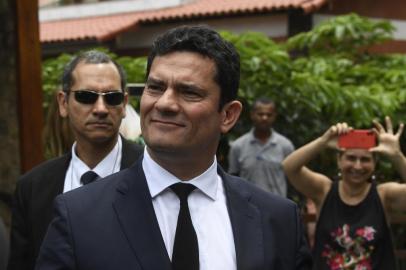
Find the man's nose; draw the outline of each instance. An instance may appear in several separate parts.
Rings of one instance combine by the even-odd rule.
[[[165,111],[177,111],[179,110],[179,106],[178,95],[177,95],[176,91],[171,88],[167,88],[159,98],[156,103],[155,105],[158,110]]]
[[[106,114],[108,111],[108,109],[103,96],[99,95],[97,100],[96,101],[93,106],[93,112],[99,114]]]

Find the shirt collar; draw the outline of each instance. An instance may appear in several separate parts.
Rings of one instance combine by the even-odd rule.
[[[121,163],[121,158],[122,140],[120,136],[119,136],[116,144],[106,157],[101,161],[92,169],[87,166],[77,155],[75,150],[77,142],[75,142],[72,147],[72,156],[71,163],[74,164],[75,172],[79,177],[89,170],[94,171],[101,178],[105,177],[113,173],[118,171]]]
[[[269,139],[268,140],[265,145],[270,144],[276,144],[275,130],[271,128],[271,135]],[[250,143],[256,143],[260,141],[255,137],[254,132],[254,128],[252,128],[249,133],[250,137]]]
[[[151,195],[152,199],[158,195],[170,186],[175,183],[184,182],[162,167],[152,159],[147,150],[148,147],[145,147],[144,152],[143,162],[142,163],[144,172]],[[213,200],[217,199],[216,198],[217,190],[219,184],[219,180],[217,172],[217,164],[216,157],[214,157],[214,160],[211,166],[204,172],[200,175],[186,182],[192,184],[195,186],[202,192]]]

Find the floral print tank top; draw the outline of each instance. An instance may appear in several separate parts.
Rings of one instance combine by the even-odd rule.
[[[390,231],[388,227],[382,204],[376,188],[376,183],[372,182],[370,190],[365,199],[357,205],[347,205],[341,199],[338,192],[338,181],[335,181],[325,200],[317,223],[314,250],[313,249],[314,270],[395,270],[395,260]]]

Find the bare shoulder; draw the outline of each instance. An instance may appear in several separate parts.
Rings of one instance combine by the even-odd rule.
[[[389,193],[395,192],[402,189],[402,188],[406,187],[406,184],[404,183],[392,182],[386,182],[377,185],[377,189],[378,193],[382,200],[386,196],[391,194]]]
[[[333,182],[331,179],[326,176],[322,174],[317,174],[315,175],[316,179],[315,180],[318,184],[318,188],[319,192],[315,193],[314,198],[311,199],[314,201],[316,207],[317,213],[319,213],[326,197],[329,192],[331,189]]]
[[[377,185],[377,189],[378,193],[381,200],[385,209],[385,210],[390,211],[396,210],[405,211],[406,209],[406,183],[391,182],[388,182]]]
[[[332,180],[325,175],[320,173],[315,172],[310,170],[305,167],[302,173],[303,181],[300,186],[300,189],[303,194],[314,201],[317,207],[321,206],[326,196],[330,190],[332,185]]]

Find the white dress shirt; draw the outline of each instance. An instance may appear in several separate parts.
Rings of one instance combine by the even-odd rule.
[[[236,260],[235,247],[231,224],[226,203],[226,197],[221,177],[217,173],[217,162],[215,157],[213,164],[202,174],[186,182],[196,186],[196,189],[188,196],[188,203],[192,221],[198,240],[199,252],[200,270],[214,270],[219,269],[236,270]],[[172,257],[173,248],[178,216],[180,207],[177,195],[169,188],[172,184],[177,183],[182,181],[160,166],[149,156],[146,146],[144,152],[144,156],[142,164],[151,195],[153,205],[160,229],[169,257]]]
[[[114,147],[107,156],[92,169],[87,166],[75,153],[76,145],[76,141],[72,147],[72,157],[65,178],[63,193],[74,189],[82,186],[80,179],[83,174],[88,171],[91,170],[95,172],[101,178],[105,177],[120,170],[122,154],[122,141],[120,136],[118,136],[118,141]]]

